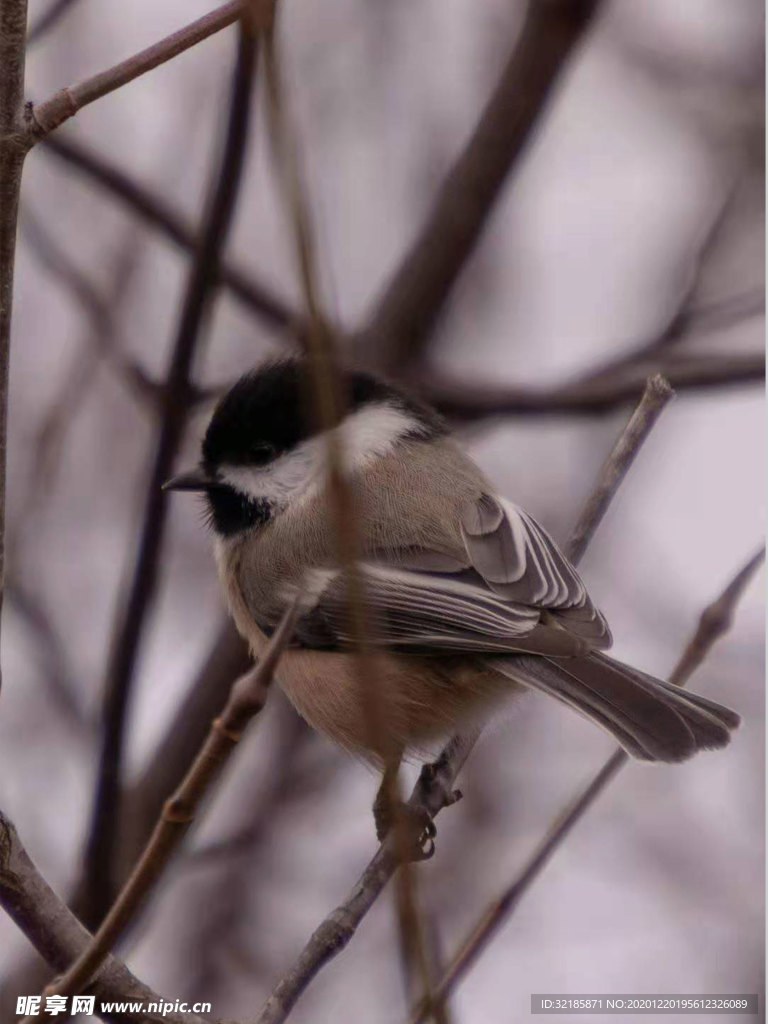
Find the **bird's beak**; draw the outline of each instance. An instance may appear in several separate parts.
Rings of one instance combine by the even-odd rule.
[[[211,487],[215,485],[215,480],[210,476],[201,468],[198,467],[191,470],[177,474],[165,482],[162,486],[162,490],[195,491],[208,491]]]

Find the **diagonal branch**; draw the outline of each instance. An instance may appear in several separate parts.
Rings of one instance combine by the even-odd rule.
[[[215,188],[205,216],[200,243],[190,270],[176,336],[165,381],[165,404],[147,487],[141,535],[131,583],[119,612],[106,675],[102,742],[98,778],[84,868],[90,890],[84,917],[88,924],[97,923],[112,901],[116,829],[119,816],[120,777],[129,698],[142,639],[156,588],[167,517],[167,496],[160,487],[170,474],[187,420],[190,377],[216,284],[219,256],[231,221],[243,167],[250,120],[252,83],[256,64],[255,42],[249,30],[240,32],[238,58],[233,80],[227,137],[215,178]]]
[[[122,888],[148,840],[168,795],[180,785],[207,733],[211,719],[221,712],[232,680],[245,673],[252,663],[246,647],[228,619],[218,632],[207,655],[150,759],[136,782],[121,794],[120,842],[115,861],[115,885]],[[51,975],[36,956],[25,962],[0,984],[0,1019],[5,1011],[10,1013],[11,993],[29,993],[41,991]],[[67,902],[73,913],[81,919],[88,901],[87,878],[81,876]],[[65,962],[70,963],[80,951],[79,947]],[[184,729],[178,727],[179,721],[184,723]]]
[[[490,904],[454,958],[437,987],[437,995],[447,996],[473,965],[517,907],[521,899],[537,878],[552,856],[611,781],[630,758],[621,748],[617,750],[565,811],[503,893]],[[670,682],[683,686],[704,660],[717,640],[730,629],[736,607],[746,587],[764,560],[766,549],[761,549],[737,574],[719,597],[702,612],[698,627],[669,678]],[[419,1006],[411,1019],[411,1024],[418,1024],[426,1018],[426,1006]]]
[[[77,140],[64,134],[52,134],[43,141],[42,152],[50,154],[82,172],[93,183],[107,191],[141,219],[156,228],[183,250],[194,253],[197,243],[197,233],[166,200],[128,175],[103,155],[95,152]],[[252,312],[271,326],[285,329],[290,333],[300,329],[298,313],[294,312],[286,302],[224,258],[218,267],[219,281]]]
[[[669,382],[662,376],[656,375],[648,379],[642,400],[629,421],[602,470],[598,481],[569,537],[565,551],[570,560],[576,565],[580,562],[595,532],[607,511],[619,486],[664,409],[674,394]]]
[[[150,377],[137,360],[127,355],[113,344],[114,297],[102,293],[83,271],[77,267],[68,250],[57,242],[44,220],[25,205],[21,217],[21,234],[40,263],[63,287],[68,288],[83,308],[92,327],[88,340],[91,349],[92,365],[96,366],[99,358],[104,358],[136,399],[142,403],[156,404],[157,398],[156,388]],[[128,274],[122,274],[120,281],[127,280]]]
[[[28,855],[12,823],[0,811],[0,904],[54,970],[62,970],[77,957],[90,941],[89,933],[46,882]],[[146,1005],[150,1003],[163,1004],[163,998],[143,984],[116,958],[109,956],[91,990],[99,1001],[129,1001]],[[207,1024],[199,1015],[170,1013],[167,1017],[145,1011],[127,1011],[106,1015],[104,1019],[120,1024],[153,1024],[169,1021],[173,1024]]]
[[[42,38],[79,0],[52,0],[49,7],[39,17],[30,28],[27,35],[27,46],[31,46]]]
[[[360,355],[378,362],[383,369],[393,371],[417,357],[444,307],[454,283],[478,241],[507,176],[518,161],[570,56],[585,34],[598,5],[596,0],[529,0],[522,31],[498,83],[468,143],[447,176],[427,220],[356,340]]]
[[[154,830],[134,870],[93,938],[66,972],[45,990],[45,996],[78,994],[89,984],[157,881],[192,824],[203,800],[220,775],[250,723],[263,710],[277,664],[283,651],[291,639],[299,607],[299,594],[283,616],[257,665],[234,682],[222,713],[211,722],[206,739],[178,788],[165,803]]]
[[[112,67],[91,77],[60,90],[46,100],[28,106],[28,131],[33,144],[73,116],[85,106],[125,85],[131,81],[173,58],[212,35],[235,23],[240,16],[241,0],[229,0],[229,2],[158,42]]]
[[[257,1019],[256,1024],[282,1024],[300,997],[320,970],[345,948],[354,935],[360,923],[376,901],[397,869],[399,860],[394,837],[389,836],[380,847],[343,903],[330,913],[311,936],[295,963],[277,984]],[[595,493],[605,494],[606,481],[611,481],[614,496],[633,460],[637,450],[643,443],[660,412],[672,397],[672,391],[658,380],[650,381],[643,399],[619,438],[601,473]],[[453,737],[435,764],[423,770],[409,801],[410,806],[426,810],[432,818],[451,802],[452,786],[477,738],[477,734]],[[605,503],[590,502],[588,506],[595,510],[592,522],[579,518],[579,536],[583,538],[582,553],[605,512]],[[633,439],[635,451],[628,450],[628,436]],[[440,991],[433,992],[433,1002],[440,1002]]]

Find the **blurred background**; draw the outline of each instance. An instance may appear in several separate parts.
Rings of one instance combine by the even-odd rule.
[[[612,0],[602,5],[517,162],[423,354],[423,373],[466,386],[547,393],[666,336],[677,358],[721,356],[724,366],[762,351],[764,323],[764,10],[759,0]],[[68,158],[42,144],[27,159],[22,198],[10,391],[8,588],[2,638],[3,690],[0,706],[0,801],[44,875],[65,899],[76,891],[92,802],[105,667],[122,592],[132,571],[158,419],[149,380],[162,380],[174,335],[189,257]],[[454,1024],[526,1020],[531,992],[762,993],[764,952],[764,601],[760,579],[750,586],[730,631],[691,682],[695,690],[738,709],[745,722],[730,748],[673,768],[628,766],[558,854],[449,1003]],[[526,5],[505,0],[331,0],[315,5],[286,0],[280,11],[279,41],[317,238],[317,256],[327,310],[347,330],[362,325],[428,212],[444,176],[464,146],[517,38]],[[276,691],[210,807],[120,953],[140,978],[171,999],[210,1000],[216,1017],[252,1017],[323,916],[343,898],[375,849],[370,807],[378,781],[371,772],[308,731]],[[764,530],[764,408],[758,380],[682,389],[651,436],[581,566],[587,585],[612,625],[617,656],[657,675],[669,673],[707,605],[758,547]],[[437,855],[417,873],[434,940],[446,957],[525,858],[562,807],[613,750],[610,739],[568,710],[533,694],[487,731],[461,779],[465,800],[440,816]],[[80,113],[56,138],[106,161],[158,197],[195,231],[223,135],[236,34],[230,28]],[[209,538],[194,498],[173,497],[156,598],[140,650],[130,708],[125,785],[134,796],[189,727],[183,702],[214,646],[226,666],[242,657],[225,630]],[[458,435],[498,486],[564,540],[630,407],[622,402],[576,411],[524,411],[457,423]],[[130,6],[78,0],[28,50],[27,91],[35,100],[122,59],[209,10],[203,0],[134,0]],[[340,1019],[388,1024],[407,1019],[390,895],[379,901],[346,951],[318,976],[290,1018],[299,1024]],[[289,227],[269,146],[262,85],[257,79],[254,126],[227,259],[294,309],[302,308]],[[218,387],[286,345],[286,333],[222,287],[194,365],[198,385]],[[39,960],[11,922],[0,916],[0,979],[6,1015],[17,995],[39,991]],[[127,801],[120,848],[127,859],[146,804]],[[210,407],[198,408],[177,463],[193,461]],[[49,2],[31,0],[32,25]]]

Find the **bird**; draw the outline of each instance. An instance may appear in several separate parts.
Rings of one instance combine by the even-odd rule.
[[[295,630],[278,666],[278,682],[301,716],[314,728],[384,772],[374,811],[379,839],[391,828],[393,812],[384,795],[404,756],[417,756],[448,736],[481,727],[501,706],[529,690],[539,691],[578,712],[612,735],[631,757],[644,762],[681,762],[703,749],[724,748],[741,719],[733,710],[609,657],[611,631],[576,570],[543,526],[521,507],[503,497],[453,438],[440,414],[406,390],[370,372],[349,367],[340,371],[344,413],[334,428],[345,479],[352,495],[359,574],[370,624],[377,739],[372,735],[359,674],[357,637],[347,601],[347,576],[340,560],[329,471],[329,439],[312,414],[310,373],[306,357],[269,360],[246,372],[218,401],[203,436],[199,464],[167,481],[167,489],[200,492],[213,536],[218,575],[229,612],[255,658],[260,655],[290,603],[299,601]]]

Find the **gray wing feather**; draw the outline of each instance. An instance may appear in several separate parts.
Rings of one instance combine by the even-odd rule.
[[[387,646],[412,649],[497,652],[526,651],[565,655],[583,650],[583,640],[599,648],[611,644],[606,621],[594,607],[578,574],[539,524],[516,506],[485,493],[464,511],[460,527],[466,553],[413,548],[377,553],[361,564],[367,600],[373,615],[377,641]],[[305,583],[304,612],[296,628],[297,640],[309,646],[333,646],[352,642],[343,576],[337,569],[317,570]],[[545,611],[564,627],[564,631],[540,623]]]
[[[482,585],[482,580],[470,571],[455,574],[416,572],[408,569],[367,562],[360,565],[364,576],[366,597],[374,617],[375,640],[388,646],[466,651],[492,651],[529,650],[531,645],[524,640],[538,625],[539,611],[526,606],[514,604],[499,597]],[[297,637],[305,643],[350,643],[353,639],[348,619],[344,579],[339,571],[324,573],[319,586],[309,586],[311,597],[297,627]]]
[[[509,502],[484,494],[481,499],[466,510],[462,522],[462,534],[471,562],[494,592],[513,602],[548,610],[567,629],[600,647],[610,646],[611,636],[605,619],[593,604],[579,575],[545,530],[526,512]]]

